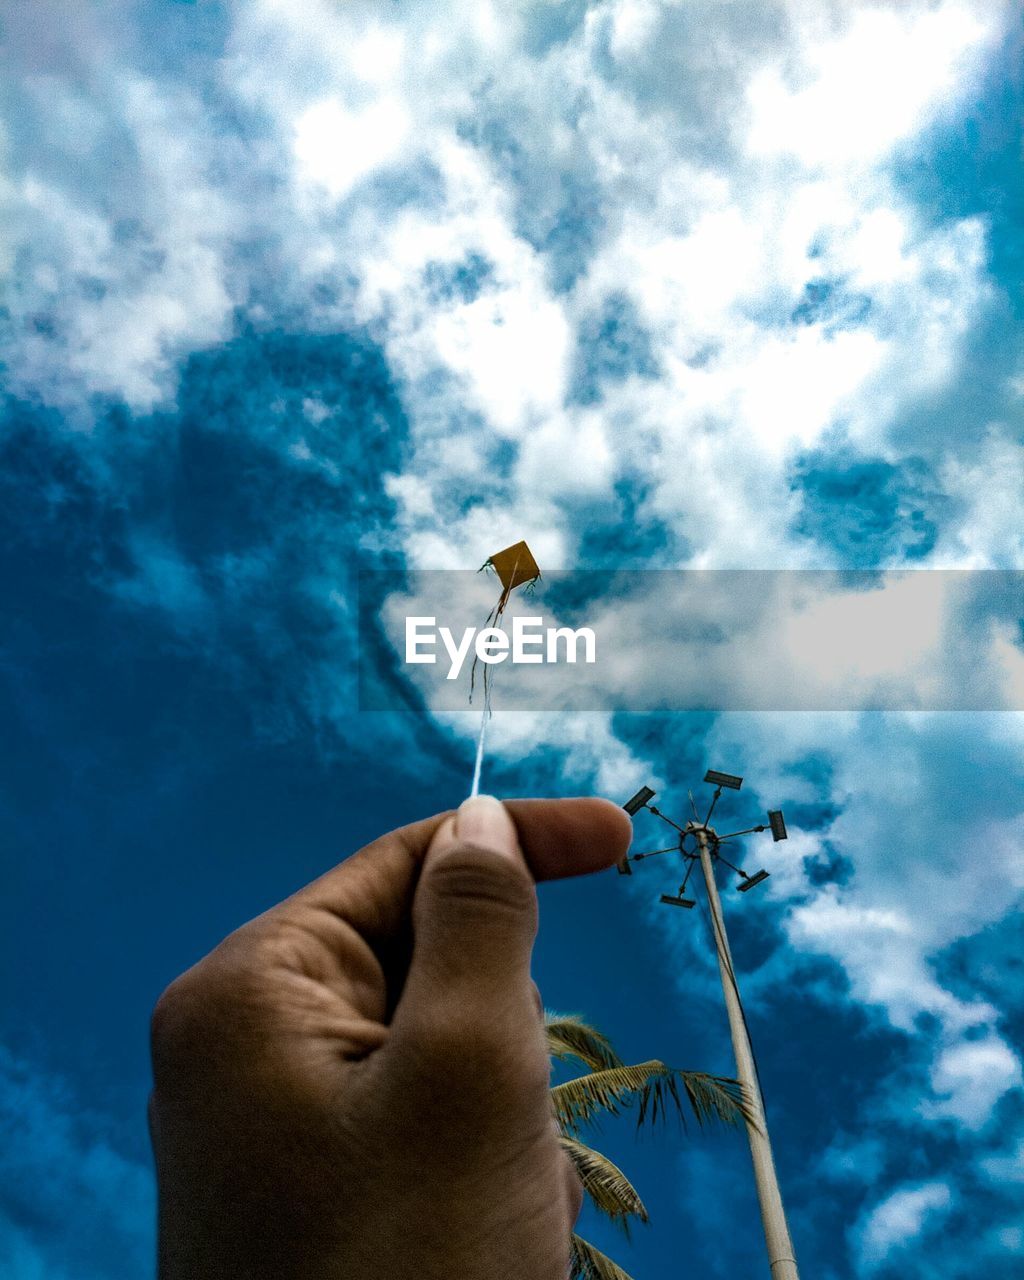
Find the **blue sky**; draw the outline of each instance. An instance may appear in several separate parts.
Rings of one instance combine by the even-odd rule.
[[[490,551],[527,536],[543,568],[1024,568],[1020,11],[1002,0],[856,4],[490,3],[435,5],[115,3],[79,8],[41,0],[5,14],[0,99],[2,573],[0,811],[5,888],[0,903],[0,1269],[17,1280],[112,1280],[144,1273],[152,1246],[152,1192],[145,1129],[147,1012],[165,983],[223,935],[383,829],[461,799],[472,767],[469,721],[410,694],[403,710],[361,716],[356,705],[357,569],[475,569]],[[828,1280],[1019,1275],[1024,1255],[1024,865],[1021,713],[616,714],[495,716],[486,785],[500,794],[595,791],[622,800],[643,780],[681,799],[709,765],[747,775],[736,817],[784,805],[792,838],[750,850],[773,874],[759,893],[726,900],[802,1272]],[[536,974],[550,1006],[587,1013],[626,1055],[727,1072],[732,1064],[718,981],[700,919],[660,909],[654,863],[627,882],[613,876],[545,887]],[[724,1280],[756,1274],[764,1259],[744,1142],[738,1136],[664,1133],[635,1143],[628,1125],[606,1124],[600,1138],[645,1195],[653,1222],[626,1247],[589,1219],[584,1230],[643,1280],[682,1270]]]

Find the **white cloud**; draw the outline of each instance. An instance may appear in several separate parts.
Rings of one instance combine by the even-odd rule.
[[[877,1112],[902,1125],[911,1106],[924,1123],[951,1122],[978,1132],[991,1121],[998,1102],[1022,1085],[1021,1062],[1003,1035],[999,1005],[980,993],[946,986],[936,961],[956,943],[1017,910],[1024,881],[1024,849],[1020,837],[1024,800],[1013,782],[1022,715],[971,715],[972,752],[963,750],[964,719],[956,714],[908,713],[904,715],[727,715],[719,718],[706,743],[707,758],[754,779],[763,803],[831,805],[835,815],[818,830],[801,833],[791,821],[789,842],[772,846],[763,859],[773,875],[764,890],[775,900],[790,947],[748,979],[752,992],[769,990],[809,953],[830,958],[842,967],[854,999],[912,1037],[917,1051],[895,1079],[877,1081]],[[805,866],[838,856],[846,861],[838,882],[815,885]],[[812,783],[802,766],[810,758],[819,766]]]
[[[122,63],[115,51],[101,41],[80,50],[91,93],[49,74],[28,75],[21,84],[19,132],[47,136],[47,148],[34,148],[20,164],[10,162],[2,194],[5,205],[7,252],[22,268],[8,287],[9,304],[20,331],[9,356],[9,380],[14,391],[80,411],[83,395],[124,398],[133,408],[148,409],[173,392],[175,366],[183,354],[227,336],[234,297],[226,261],[230,242],[245,222],[233,198],[226,198],[207,178],[211,144],[203,129],[201,104],[187,88],[154,83]]]
[[[792,88],[783,69],[772,65],[752,77],[748,92],[752,118],[746,145],[755,154],[790,153],[808,167],[843,169],[883,159],[897,143],[917,131],[956,94],[971,72],[987,36],[985,20],[968,6],[945,4],[928,9],[916,3],[898,8],[852,7],[848,24],[838,36],[823,31],[826,10],[806,6],[792,11],[802,19],[797,26],[801,57],[798,72],[788,68]]]
[[[1005,1153],[986,1157],[979,1162],[979,1166],[988,1178],[997,1186],[1004,1186],[1017,1183],[1024,1184],[1024,1136],[1021,1136],[1013,1149]],[[1019,1251],[1024,1245],[1024,1236],[1020,1236],[1015,1247]]]
[[[961,1041],[950,1046],[940,1053],[932,1069],[932,1086],[938,1100],[923,1107],[924,1115],[951,1116],[970,1129],[982,1128],[991,1115],[996,1103],[1011,1089],[1019,1088],[1024,1081],[1024,1075],[1019,1058],[1003,1040],[992,1032],[980,1040]]]
[[[953,452],[946,458],[941,475],[943,489],[964,504],[965,512],[962,519],[946,527],[931,559],[938,564],[958,564],[964,567],[1019,567],[1024,560],[1024,443],[1008,434],[996,424],[991,424],[975,453],[966,457]]]
[[[1008,1226],[997,1231],[996,1236],[998,1244],[1003,1251],[1010,1254],[1024,1254],[1024,1228],[1017,1226]]]
[[[28,170],[11,182],[15,220],[51,220],[51,241],[23,310],[56,309],[61,337],[25,337],[11,362],[18,383],[66,399],[74,385],[148,407],[171,393],[173,365],[183,352],[224,336],[234,308],[263,282],[229,257],[233,242],[272,235],[279,243],[283,293],[305,298],[317,282],[342,288],[336,321],[359,320],[378,334],[403,385],[412,428],[409,471],[436,494],[450,484],[452,420],[477,412],[479,438],[508,437],[526,445],[502,479],[501,506],[514,506],[524,527],[561,527],[560,491],[609,488],[642,448],[655,457],[645,515],[665,521],[702,565],[801,565],[816,551],[794,545],[786,529],[794,504],[786,473],[794,450],[820,441],[840,424],[868,448],[886,447],[886,429],[908,405],[949,381],[963,336],[987,305],[983,227],[973,220],[926,228],[885,168],[891,149],[970,91],[1002,20],[1002,3],[854,7],[830,16],[783,4],[764,22],[756,5],[708,10],[701,42],[689,40],[673,7],[623,2],[595,6],[571,39],[530,56],[526,32],[544,15],[509,4],[458,6],[442,25],[422,6],[388,22],[373,4],[290,6],[266,0],[233,9],[226,54],[206,94],[267,120],[270,133],[223,165],[224,141],[208,137],[200,95],[131,74],[97,38],[91,62],[108,77],[110,92],[74,102],[98,143],[116,117],[126,122],[139,182],[97,201],[107,173],[91,152],[92,192],[66,192]],[[615,427],[595,434],[594,418],[566,401],[573,350],[583,317],[612,292],[631,297],[648,329],[660,378],[607,385],[601,416]],[[861,293],[868,311],[836,328],[823,317],[787,323],[810,284]],[[424,274],[430,262],[454,265],[471,253],[492,265],[475,298],[437,298]],[[715,103],[728,127],[728,146],[709,157],[689,121]],[[478,557],[476,515],[448,520],[443,538],[467,564]],[[555,288],[554,259],[566,241],[585,246],[570,287]],[[432,536],[431,502],[401,512],[409,546]],[[141,226],[148,270],[114,236],[129,215]],[[88,263],[104,297],[67,292],[64,279]],[[264,208],[250,191],[255,171],[277,192]],[[681,503],[678,478],[698,473],[703,483]],[[412,198],[367,181],[388,173]]]
[[[365,177],[399,159],[412,128],[412,122],[402,105],[390,97],[382,96],[356,111],[347,110],[336,100],[328,99],[309,107],[296,122],[294,149],[299,175],[304,180],[321,185],[335,199],[346,195]]]
[[[894,1253],[912,1243],[926,1230],[934,1230],[942,1216],[952,1208],[953,1199],[949,1185],[939,1180],[899,1188],[874,1207],[858,1225],[854,1232],[860,1261],[865,1270],[874,1270]]]

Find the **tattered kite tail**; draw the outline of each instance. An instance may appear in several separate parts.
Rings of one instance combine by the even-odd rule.
[[[511,588],[504,588],[498,602],[487,616],[482,629],[486,629],[497,625],[504,612],[511,592]],[[473,694],[475,689],[475,676],[479,658],[475,654],[471,666],[469,702],[472,703]],[[490,677],[489,666],[485,663],[483,682],[485,706],[489,706],[489,689]]]
[[[491,704],[490,674],[489,665],[485,664],[482,683],[483,691],[483,701],[470,794],[471,798],[478,795],[479,791],[484,753],[487,722],[492,713]],[[485,628],[499,625],[511,591],[505,587],[497,604],[492,610],[485,623]],[[479,658],[475,656],[471,668],[471,676],[469,700],[472,701],[475,684],[475,673]]]

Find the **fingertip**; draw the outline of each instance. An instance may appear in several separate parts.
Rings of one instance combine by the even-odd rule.
[[[595,813],[600,815],[600,820],[608,826],[608,838],[616,850],[616,859],[627,851],[633,839],[633,828],[631,819],[622,807],[614,802],[602,797],[593,797],[589,799],[595,809]]]
[[[627,815],[612,802],[598,797],[576,797],[556,800],[530,799],[506,801],[506,806],[518,828],[521,846],[536,880],[554,879],[599,871],[614,865],[627,851],[632,838],[632,825]]]

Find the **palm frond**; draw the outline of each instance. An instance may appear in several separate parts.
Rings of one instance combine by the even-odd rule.
[[[616,1115],[637,1095],[647,1089],[652,1076],[663,1075],[667,1069],[659,1061],[598,1070],[555,1086],[550,1091],[557,1121],[567,1134],[576,1135],[581,1124],[591,1120],[600,1113]]]
[[[581,1180],[584,1190],[597,1209],[622,1227],[628,1239],[630,1218],[635,1217],[646,1223],[648,1219],[647,1211],[638,1193],[620,1169],[604,1155],[574,1138],[563,1136],[560,1143],[569,1156]]]
[[[742,1120],[760,1132],[755,1111],[748,1093],[740,1082],[734,1079],[700,1072],[683,1071],[678,1073],[684,1087],[692,1111],[701,1126],[707,1121],[714,1121],[735,1126]]]
[[[655,1060],[644,1063],[596,1071],[553,1087],[550,1092],[557,1122],[563,1133],[577,1137],[580,1127],[602,1113],[617,1115],[636,1098],[639,1105],[637,1126],[664,1118],[672,1108],[685,1124],[685,1112],[679,1087],[680,1082],[691,1110],[700,1124],[711,1118],[732,1125],[744,1118],[752,1122],[752,1113],[738,1082],[709,1074],[675,1070]]]
[[[628,1274],[608,1257],[580,1237],[574,1234],[571,1238],[571,1262],[569,1280],[633,1280]]]
[[[577,1015],[561,1015],[545,1011],[545,1024],[549,1053],[555,1058],[561,1060],[576,1058],[593,1071],[625,1065],[613,1049],[607,1038]]]

